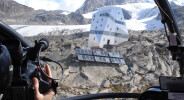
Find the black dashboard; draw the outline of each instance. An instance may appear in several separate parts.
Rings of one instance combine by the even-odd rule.
[[[23,47],[30,47],[30,44],[26,41],[28,40],[25,40],[22,36],[9,26],[6,24],[0,21],[0,43],[1,43],[6,40],[9,39],[15,38],[20,40],[21,42]]]

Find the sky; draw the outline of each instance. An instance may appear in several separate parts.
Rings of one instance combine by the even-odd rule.
[[[85,1],[86,0],[13,0],[16,1],[21,4],[26,5],[35,9],[36,10],[40,9],[51,10],[63,10],[70,11],[74,11],[81,7],[82,5]]]

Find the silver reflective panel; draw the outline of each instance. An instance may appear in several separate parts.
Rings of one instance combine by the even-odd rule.
[[[95,61],[97,62],[110,63],[110,59],[106,57],[101,57],[95,56]]]
[[[104,51],[94,50],[93,49],[93,54],[97,56],[101,56],[108,57],[108,53]]]
[[[78,60],[85,61],[95,61],[93,56],[85,55],[79,55],[81,54],[77,55],[78,59]]]
[[[78,48],[75,49],[75,54],[81,54],[81,50]]]
[[[80,60],[84,60],[82,55],[77,55],[79,61]]]
[[[76,55],[77,54],[90,55],[92,55],[92,50],[86,50],[78,48],[76,48],[75,51]]]
[[[94,51],[90,50],[77,48],[75,50],[76,55],[77,53],[78,60],[83,61],[89,61],[96,62],[94,61],[99,62],[107,63],[120,64],[125,64],[125,62],[123,58],[122,54],[121,54],[117,52],[108,52],[97,50],[92,50]]]
[[[115,58],[110,58],[111,62],[115,64],[125,64],[125,61],[123,59]]]
[[[109,56],[115,58],[123,58],[122,54],[117,52],[109,52]]]
[[[124,59],[120,59],[120,64],[125,64],[125,63]]]
[[[111,63],[109,58],[105,57],[105,59],[107,63]]]
[[[89,55],[92,55],[92,50],[87,50]]]

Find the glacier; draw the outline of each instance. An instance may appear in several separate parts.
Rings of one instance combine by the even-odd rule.
[[[56,26],[52,25],[10,25],[10,27],[11,27],[17,31],[20,35],[25,36],[36,36],[42,34],[48,35],[46,33],[54,31],[70,30],[81,30],[82,32],[86,32],[90,31],[90,24],[86,24],[88,25],[54,25]],[[69,35],[71,34],[67,34],[65,35]]]

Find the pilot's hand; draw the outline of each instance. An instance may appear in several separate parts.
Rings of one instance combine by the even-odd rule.
[[[32,82],[33,80],[33,84],[35,95],[35,100],[52,100],[55,94],[56,93],[52,90],[54,89],[49,89],[46,93],[42,94],[39,92],[39,82],[37,78],[33,78]],[[47,75],[51,77],[51,71],[48,65],[44,66],[46,67],[46,71],[45,71]],[[47,80],[50,84],[52,80],[51,79],[47,79]]]

